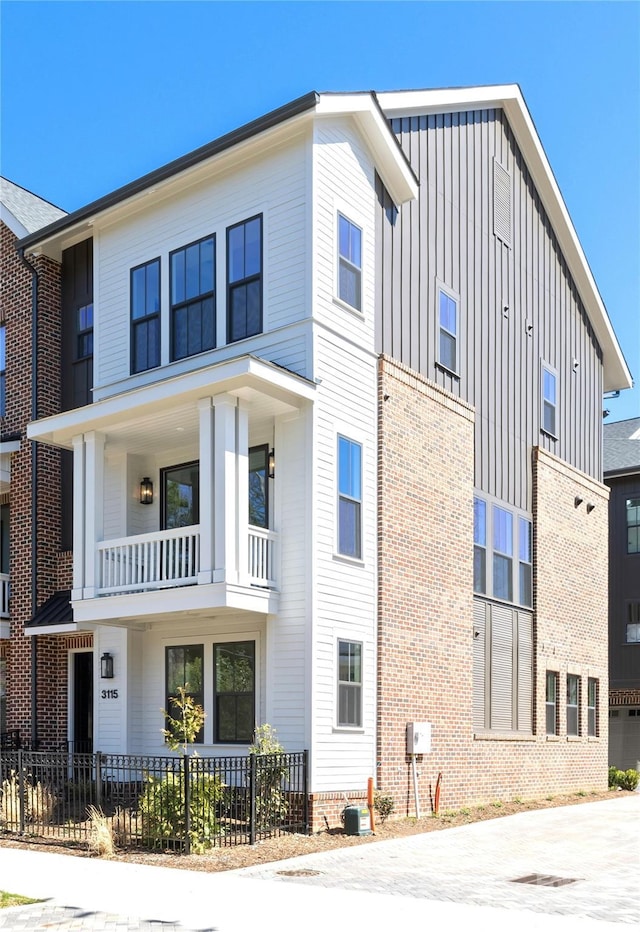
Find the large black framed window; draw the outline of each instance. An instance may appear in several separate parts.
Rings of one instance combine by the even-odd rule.
[[[173,466],[161,470],[161,525],[163,530],[167,530],[184,527],[190,527],[199,523],[199,461]]]
[[[215,347],[215,236],[212,235],[170,253],[171,335],[171,347],[172,359],[176,360],[200,353]]]
[[[269,524],[269,489],[268,466],[269,448],[267,444],[249,448],[249,524],[255,527],[268,528]]]
[[[134,374],[160,365],[160,259],[156,258],[131,270],[131,370]]]
[[[185,688],[186,695],[194,700],[197,705],[204,706],[203,672],[204,660],[204,645],[169,646],[165,649],[166,699],[166,710],[171,718],[179,720],[179,712],[173,700],[179,697],[178,688]],[[204,735],[202,728],[196,738],[196,743],[202,743]]]
[[[255,641],[240,641],[214,644],[215,743],[249,743],[253,738],[255,723]]]
[[[262,215],[258,215],[227,228],[227,271],[228,293],[227,322],[227,342],[233,342],[262,332]]]

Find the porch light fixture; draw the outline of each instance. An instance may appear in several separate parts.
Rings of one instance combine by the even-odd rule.
[[[113,656],[108,651],[102,654],[100,663],[101,667],[101,679],[110,679],[114,678]]]
[[[140,503],[145,505],[152,504],[153,500],[153,483],[149,477],[144,477],[140,483]]]
[[[269,451],[268,458],[268,475],[269,479],[274,479],[275,475],[275,453],[273,448]]]

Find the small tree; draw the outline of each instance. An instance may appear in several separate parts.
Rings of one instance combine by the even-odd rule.
[[[195,742],[196,738],[203,726],[206,716],[203,708],[188,694],[188,682],[184,686],[178,687],[178,697],[171,697],[170,702],[179,715],[173,715],[166,710],[162,710],[168,727],[161,730],[170,749],[176,751],[182,748],[184,754],[187,754],[187,747]]]
[[[255,727],[253,743],[248,748],[249,754],[256,756],[256,818],[258,826],[262,829],[267,829],[281,822],[289,812],[289,802],[281,785],[287,774],[287,768],[282,758],[284,749],[277,737],[275,729],[269,723]]]

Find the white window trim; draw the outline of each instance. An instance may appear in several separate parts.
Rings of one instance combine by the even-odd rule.
[[[540,360],[540,391],[539,395],[540,413],[540,431],[546,436],[554,440],[559,439],[559,426],[558,422],[559,418],[560,398],[560,383],[557,370],[543,359]],[[555,392],[556,398],[554,406],[554,430],[552,431],[545,426],[544,419],[545,404],[544,387],[544,375],[545,371],[552,375],[555,380]]]
[[[365,653],[363,641],[346,636],[337,635],[335,642],[335,703],[334,730],[340,732],[360,733],[364,732],[364,719],[365,715],[364,704],[364,659]],[[358,725],[344,724],[339,724],[340,685],[344,682],[339,679],[339,654],[341,642],[357,645],[360,647],[360,667],[361,677],[359,686],[360,690],[360,713],[361,723]],[[350,685],[346,683],[343,685]]]
[[[365,547],[365,511],[364,507],[365,493],[365,444],[363,438],[356,432],[350,432],[348,428],[344,430],[337,428],[334,438],[335,461],[334,468],[334,507],[335,521],[334,544],[334,559],[358,566],[364,565],[365,561],[364,553]],[[361,453],[360,500],[360,557],[355,557],[341,552],[339,548],[340,536],[340,527],[339,512],[340,508],[339,459],[339,444],[340,438],[359,445]]]
[[[520,526],[519,519],[522,518],[530,524],[532,534],[530,560],[526,565],[531,566],[532,584],[532,604],[533,602],[533,577],[534,563],[533,542],[533,519],[531,515],[517,508],[502,500],[474,489],[473,498],[483,501],[486,506],[485,520],[486,542],[484,547],[485,553],[485,592],[478,592],[474,590],[474,597],[486,599],[507,605],[513,605],[524,611],[533,612],[533,605],[528,605],[520,601],[520,567],[521,563],[519,546],[520,540]],[[494,505],[511,515],[513,520],[512,529],[512,539],[513,551],[511,556],[512,588],[513,600],[509,601],[493,594],[493,559],[494,555],[493,534],[494,521],[493,509]],[[498,551],[499,555],[508,556],[504,554]],[[474,547],[481,546],[474,543]]]
[[[361,317],[364,315],[364,282],[365,232],[364,225],[358,220],[352,219],[353,213],[338,206],[335,210],[335,253],[336,257],[334,301],[342,307]],[[340,264],[343,259],[354,269],[359,269],[350,260],[341,255],[339,234],[340,218],[345,220],[354,227],[360,231],[360,245],[361,251],[359,272],[360,276],[360,307],[351,304],[340,295]]]
[[[436,367],[445,372],[459,379],[460,375],[460,357],[461,321],[461,303],[460,294],[436,276],[435,283],[435,312],[436,327],[435,360]],[[456,303],[456,326],[457,330],[455,334],[440,325],[440,291]],[[450,369],[440,358],[440,336],[441,330],[455,338],[455,369]]]

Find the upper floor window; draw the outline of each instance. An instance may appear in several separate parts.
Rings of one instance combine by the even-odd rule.
[[[338,706],[337,725],[344,727],[362,727],[362,644],[357,642],[338,640]]]
[[[171,253],[170,258],[171,336],[172,359],[181,359],[215,347],[215,236],[210,236]]]
[[[77,335],[76,360],[83,360],[93,356],[93,304],[91,303],[77,308],[76,323]]]
[[[360,560],[362,552],[361,531],[361,507],[362,503],[361,480],[361,461],[362,449],[360,444],[341,436],[338,439],[338,553]]]
[[[458,302],[452,295],[440,288],[438,292],[439,312],[439,352],[438,361],[441,366],[454,373],[458,371]]]
[[[146,263],[131,270],[131,323],[132,329],[131,352],[131,373],[138,373],[160,365],[160,258]]]
[[[161,518],[162,528],[166,530],[185,527],[190,527],[199,523],[199,462],[193,462],[164,469],[161,472]]]
[[[636,601],[627,602],[626,637],[626,643],[640,644],[640,602]]]
[[[5,416],[6,412],[6,326],[1,324],[0,329],[0,416]]]
[[[554,371],[547,366],[543,364],[542,369],[542,428],[544,432],[554,437],[557,436],[557,377]]]
[[[627,548],[627,553],[640,553],[640,498],[626,499]]]
[[[362,244],[362,230],[339,213],[338,218],[339,237],[339,270],[338,295],[341,300],[358,310],[362,310],[361,284],[362,268],[361,248]]]
[[[496,504],[489,506],[482,498],[474,497],[474,592],[528,607],[532,607],[532,524],[528,519],[506,508]]]
[[[268,470],[269,452],[268,444],[249,448],[249,524],[255,527],[268,528],[269,524],[269,474]]]
[[[262,216],[260,215],[227,228],[227,270],[228,292],[227,325],[227,342],[233,342],[262,332]]]

